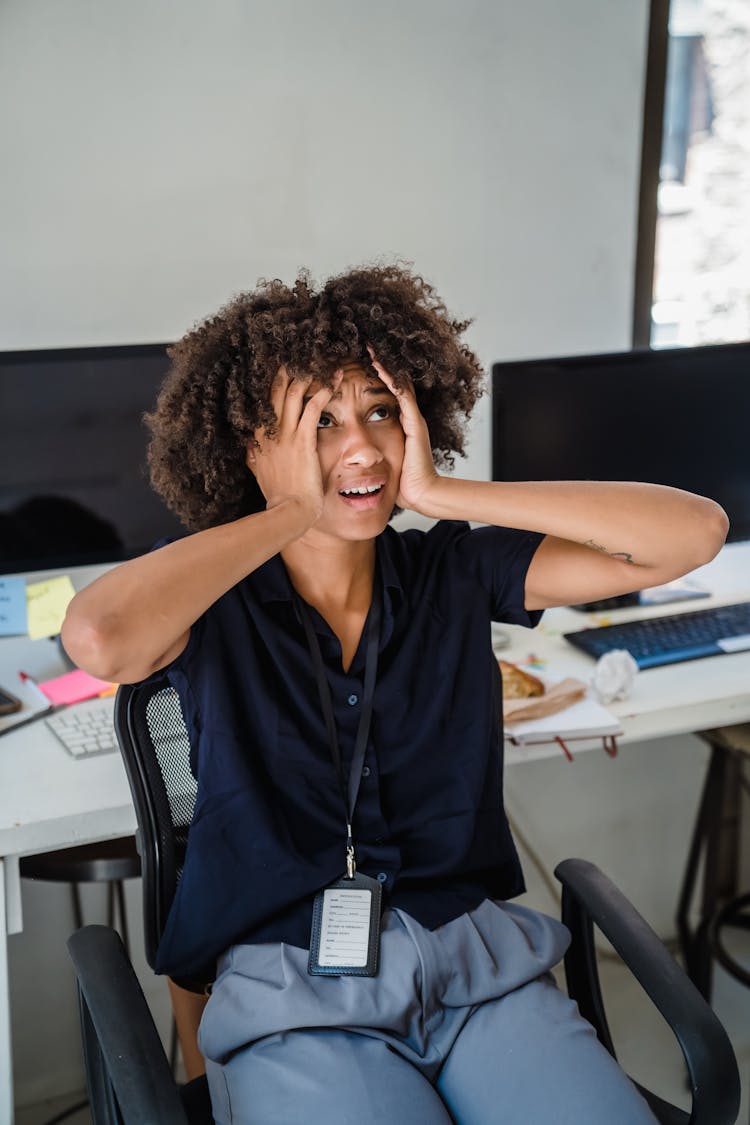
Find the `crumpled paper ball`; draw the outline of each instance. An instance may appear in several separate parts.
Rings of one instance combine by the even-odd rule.
[[[600,657],[593,673],[591,683],[595,693],[600,702],[604,704],[629,698],[635,676],[638,671],[638,666],[629,652],[625,650],[611,650]]]

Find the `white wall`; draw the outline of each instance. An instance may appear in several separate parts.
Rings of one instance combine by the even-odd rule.
[[[469,338],[487,364],[502,358],[628,347],[635,232],[646,0],[530,1],[522,5],[494,0],[386,0],[376,5],[349,0],[287,0],[281,3],[65,0],[6,0],[0,11],[0,133],[4,170],[0,183],[0,348],[22,348],[172,340],[262,274],[290,279],[305,264],[319,277],[382,254],[409,258],[437,287],[457,315],[477,318]],[[487,474],[488,464],[487,403],[483,403],[468,472]]]
[[[647,0],[525,0],[415,0],[280,2],[173,0],[4,0],[0,19],[0,348],[22,348],[158,341],[173,338],[263,274],[289,279],[305,264],[319,277],[381,254],[409,258],[437,287],[456,316],[476,316],[468,338],[486,364],[501,358],[619,349],[629,347]],[[509,805],[550,866],[574,851],[592,856],[611,871],[660,929],[669,933],[679,867],[703,758],[676,744],[626,748],[618,760],[516,766],[508,775]],[[62,941],[71,924],[59,888],[26,887],[27,930],[11,942],[18,1103],[77,1084],[76,1032]],[[487,476],[489,465],[489,403],[479,404],[465,476]]]

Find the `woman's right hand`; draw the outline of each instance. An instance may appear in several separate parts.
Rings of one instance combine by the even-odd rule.
[[[317,428],[320,416],[338,387],[340,375],[332,388],[318,388],[310,395],[312,379],[291,380],[282,367],[273,383],[271,400],[279,425],[273,439],[260,429],[248,444],[246,458],[267,500],[267,509],[181,537],[157,550],[115,566],[78,593],[71,602],[63,626],[64,647],[78,665],[99,678],[118,683],[136,683],[171,662],[185,649],[193,624],[221,596],[296,539],[319,519],[323,504],[323,488],[317,448]]]
[[[286,500],[293,499],[300,503],[309,516],[311,526],[320,517],[323,506],[323,487],[317,448],[317,429],[321,414],[335,393],[343,375],[337,372],[333,388],[321,387],[303,403],[313,380],[311,375],[293,379],[282,365],[271,387],[271,401],[278,423],[276,434],[271,438],[262,427],[254,432],[254,441],[248,443],[247,462],[266,500],[267,510]]]

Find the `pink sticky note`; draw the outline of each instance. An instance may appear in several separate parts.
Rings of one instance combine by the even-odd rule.
[[[98,679],[79,669],[76,669],[56,678],[43,682],[38,685],[41,690],[54,705],[71,704],[94,697],[111,690],[112,686],[109,682]]]

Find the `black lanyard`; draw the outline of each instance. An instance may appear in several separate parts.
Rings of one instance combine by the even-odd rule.
[[[305,630],[308,645],[313,663],[322,712],[325,720],[331,754],[339,779],[346,807],[347,823],[347,845],[346,849],[347,875],[351,878],[355,871],[352,822],[363,771],[364,761],[371,723],[376,678],[382,607],[382,597],[376,574],[373,585],[373,595],[369,618],[366,642],[366,657],[363,701],[349,776],[347,785],[345,779],[330,689],[318,639],[307,607],[298,595],[296,600]]]

